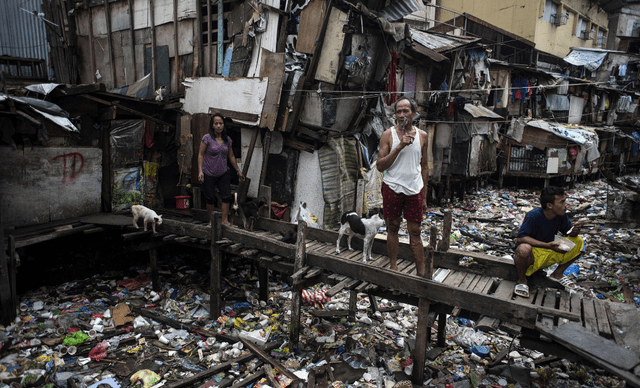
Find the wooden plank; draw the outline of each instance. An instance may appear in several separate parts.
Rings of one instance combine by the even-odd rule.
[[[598,332],[597,319],[595,313],[595,309],[593,299],[583,298],[582,301],[584,317],[584,326],[589,330],[597,334]]]
[[[497,288],[493,295],[494,296],[499,298],[504,299],[510,300],[513,296],[513,292],[516,282],[505,280],[501,280],[500,283]]]
[[[265,362],[270,364],[278,369],[280,373],[284,374],[292,380],[293,386],[297,386],[298,377],[286,367],[270,356],[262,349],[253,343],[243,338],[240,338],[240,341],[256,356]]]
[[[556,289],[547,289],[544,295],[544,300],[542,305],[549,308],[555,308],[556,298]],[[548,317],[550,316],[543,315],[540,320],[540,324],[552,330],[554,322],[553,317]]]
[[[623,370],[630,370],[640,364],[640,357],[631,350],[616,344],[612,341],[601,337],[597,333],[582,327],[579,323],[574,322],[571,322],[551,330],[544,328],[543,332],[567,347],[571,350],[579,350],[581,353],[591,355],[593,359],[600,360]],[[536,330],[541,330],[540,326],[536,325]]]
[[[66,236],[77,234],[87,230],[95,228],[95,225],[87,224],[88,225],[83,225],[66,230],[63,230],[59,232],[50,233],[45,235],[38,236],[27,239],[21,240],[16,240],[16,248],[20,248],[31,245],[55,239]]]
[[[262,51],[260,71],[260,77],[268,77],[268,85],[263,108],[260,120],[260,127],[266,127],[273,131],[275,128],[285,71],[285,53],[273,53],[263,48]]]
[[[320,34],[327,9],[327,2],[323,0],[312,0],[300,13],[300,18],[298,35],[298,39],[296,43],[296,51],[308,54],[313,54]]]
[[[569,292],[565,290],[561,290],[560,293],[560,300],[559,309],[563,311],[571,311],[571,296]],[[559,319],[558,322],[558,326],[560,326],[566,323],[567,321],[563,319]]]
[[[460,284],[459,287],[464,289],[468,289],[468,288],[471,283],[478,275],[471,273],[467,273],[463,280]]]
[[[473,291],[475,293],[482,293],[482,292],[488,283],[490,282],[491,278],[487,276],[483,276],[478,282],[474,288]]]
[[[594,303],[595,311],[597,319],[597,325],[600,335],[606,338],[612,338],[612,331],[610,326],[606,310],[604,305],[606,302],[599,299],[594,299]]]
[[[330,11],[327,25],[315,74],[315,79],[333,84],[336,82],[337,75],[341,65],[341,54],[343,49],[345,34],[343,31],[343,26],[348,23],[348,14],[333,6]]]

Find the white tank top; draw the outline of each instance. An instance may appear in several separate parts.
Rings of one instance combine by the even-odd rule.
[[[416,136],[412,144],[405,146],[399,153],[393,164],[384,172],[383,182],[396,193],[408,195],[417,195],[424,186],[421,173],[421,139],[419,130],[416,128]],[[394,127],[392,130],[392,142],[391,151],[401,143],[398,137],[397,132]]]

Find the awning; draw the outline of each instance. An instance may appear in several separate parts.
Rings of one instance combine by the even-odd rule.
[[[487,108],[483,106],[476,106],[472,104],[465,104],[464,110],[469,113],[475,118],[482,118],[499,119],[503,119],[503,117],[499,115]]]
[[[573,49],[568,56],[563,59],[564,61],[576,66],[583,66],[587,69],[593,72],[597,70],[601,65],[608,52],[585,50]]]
[[[450,36],[429,32],[421,31],[411,27],[408,27],[413,41],[423,46],[428,49],[432,50],[439,53],[446,52],[455,48],[470,44],[481,40],[481,38],[463,37]]]

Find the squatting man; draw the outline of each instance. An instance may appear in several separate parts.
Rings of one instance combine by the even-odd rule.
[[[565,270],[582,255],[584,244],[583,240],[579,235],[582,225],[579,221],[573,225],[566,214],[566,196],[563,190],[557,187],[549,187],[542,190],[540,196],[541,207],[535,208],[527,213],[516,238],[517,245],[514,262],[518,276],[518,281],[514,290],[515,294],[524,297],[529,297],[529,289],[527,281],[527,277],[540,270],[557,263],[558,267],[547,277],[551,280],[557,281],[566,288],[571,289],[576,287],[575,283],[569,278],[563,275]],[[567,235],[569,240],[575,244],[574,248],[568,249],[554,240],[558,232]]]

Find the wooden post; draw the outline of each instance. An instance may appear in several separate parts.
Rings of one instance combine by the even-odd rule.
[[[9,266],[9,278],[11,287],[12,305],[12,311],[15,311],[16,306],[18,305],[17,296],[17,286],[16,282],[17,266],[16,254],[15,237],[12,235],[8,236]]]
[[[152,285],[152,289],[155,290],[159,290],[158,277],[157,254],[157,248],[152,246],[149,250],[150,262],[151,269]],[[150,239],[151,242],[153,242],[153,235]]]
[[[356,189],[356,196],[355,211],[358,215],[362,217],[364,210],[364,203],[365,187],[365,183],[364,179],[358,179]]]
[[[222,236],[221,212],[213,212],[211,218],[211,255],[210,278],[210,308],[209,315],[210,319],[215,320],[220,316],[221,308],[222,307],[220,293],[221,271],[221,265],[222,259],[220,250],[216,243]]]
[[[431,226],[430,229],[430,235],[429,246],[434,250],[436,249],[437,245],[437,227],[433,226]]]
[[[246,178],[255,147],[255,146],[260,129],[256,128],[253,133],[247,154],[247,160],[242,160],[242,166],[243,174]],[[240,182],[238,195],[240,203],[244,203],[246,199],[246,194],[248,190],[250,180],[246,179],[244,180],[246,181]]]
[[[428,299],[420,297],[418,307],[418,317],[416,337],[416,342],[413,356],[414,362],[414,366],[412,374],[412,380],[414,384],[422,385],[424,380],[424,368],[426,360],[426,349],[430,341],[431,328],[429,324],[429,315],[430,303]],[[432,279],[433,273],[434,251],[433,246],[428,246],[424,249],[425,263],[425,273],[424,278]]]
[[[224,55],[223,49],[224,43],[224,11],[223,13],[224,4],[222,0],[218,1],[217,12],[218,16],[217,25],[217,74],[222,74],[223,69]]]
[[[150,32],[151,30],[151,44],[152,48],[151,52],[152,68],[151,70],[152,84],[153,91],[157,90],[157,81],[156,58],[156,44],[155,23],[155,19],[154,0],[149,0],[150,19],[151,27]]]
[[[212,12],[211,1],[207,1],[207,41],[209,48],[209,67],[207,75],[210,76],[213,76],[215,67],[213,61],[213,45],[212,38],[213,40],[212,31]],[[204,59],[203,62],[204,64]]]
[[[87,3],[86,7],[88,12],[88,22],[89,44],[89,51],[91,62],[91,72],[93,80],[92,84],[100,81],[96,79],[96,73],[97,69],[96,64],[94,41],[93,31],[92,12],[91,8],[90,8]]]
[[[128,4],[129,16],[130,26],[129,30],[131,38],[131,52],[133,64],[133,81],[137,81],[136,61],[135,50],[135,45],[134,22],[134,17],[133,13],[132,0],[128,0]]]
[[[269,275],[269,270],[261,260],[258,264],[259,288],[259,300],[264,301],[268,300],[269,293],[268,289]]]
[[[177,13],[178,5],[178,0],[173,0],[173,8],[174,30],[174,81],[172,84],[171,93],[178,93],[179,77],[179,47],[178,40],[179,42],[178,19],[178,11]]]
[[[270,213],[271,213],[270,209],[271,197],[271,188],[272,187],[263,185],[259,187],[258,199],[259,198],[265,197],[266,206],[259,209],[259,216],[262,218],[270,218]]]
[[[0,302],[2,310],[2,325],[9,325],[15,317],[15,306],[12,306],[11,289],[9,278],[9,271],[4,239],[4,234],[1,211],[0,212]]]
[[[107,40],[108,56],[110,64],[110,71],[112,79],[112,88],[116,88],[118,86],[116,80],[116,67],[114,62],[113,47],[112,35],[111,24],[111,17],[110,13],[109,0],[104,0],[105,12],[106,23],[107,33]]]
[[[448,251],[450,244],[450,238],[452,223],[452,215],[451,211],[444,211],[444,218],[442,232],[442,240],[441,240],[437,250],[443,252]]]
[[[290,331],[290,342],[295,346],[297,346],[299,341],[300,327],[300,320],[302,296],[301,290],[293,288],[292,307]],[[304,265],[306,257],[306,245],[305,238],[307,225],[298,213],[298,222],[295,259],[294,264],[294,273],[300,270]]]
[[[443,348],[446,347],[446,320],[447,314],[445,313],[440,313],[438,316],[438,323],[437,344],[438,346]]]
[[[265,178],[268,164],[270,144],[271,142],[271,131],[267,131],[265,137],[264,145],[262,170],[261,171],[259,185],[260,186],[264,185]]]
[[[357,307],[357,298],[358,292],[355,288],[348,291],[350,296],[349,300],[349,304],[348,317],[349,321],[354,322],[355,320],[356,311]]]

